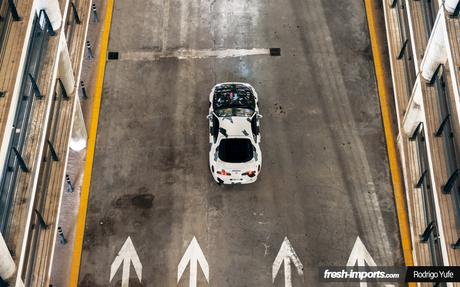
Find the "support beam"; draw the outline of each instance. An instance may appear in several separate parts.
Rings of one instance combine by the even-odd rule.
[[[59,60],[58,73],[58,77],[62,84],[66,92],[67,96],[71,97],[75,90],[75,81],[73,73],[72,65],[68,49],[68,46],[64,37],[61,37],[61,47]]]
[[[40,14],[40,10],[44,10],[48,16],[51,25],[53,30],[56,31],[61,27],[62,20],[62,16],[58,0],[38,0],[36,8],[37,8],[37,14]],[[46,23],[42,23],[42,25],[44,24]]]
[[[445,8],[448,13],[451,14],[455,13],[456,9],[458,9],[459,1],[460,0],[445,0],[444,5]]]
[[[438,67],[446,63],[447,59],[446,43],[445,38],[445,34],[444,32],[446,28],[442,13],[438,13],[425,53],[422,61],[420,67],[422,77],[426,80],[430,82]]]
[[[16,4],[15,6],[14,0],[8,0],[9,9],[11,12],[11,16],[12,14],[13,21],[20,21],[21,19],[17,11]]]
[[[72,135],[70,140],[69,145],[71,149],[78,152],[79,151],[83,150],[87,145],[87,132],[85,124],[79,98],[77,96],[76,98],[74,118],[74,122],[72,131]]]
[[[70,4],[73,12],[74,20],[76,24],[81,24],[81,22],[78,12],[77,8],[76,8],[74,3],[72,1]]]
[[[422,105],[423,101],[422,97],[422,93],[418,80],[412,92],[411,98],[409,102],[407,110],[403,120],[403,128],[404,132],[407,136],[411,137],[419,126],[423,119]]]
[[[0,278],[6,281],[11,278],[14,274],[16,270],[16,266],[9,250],[4,240],[2,235],[0,234]]]

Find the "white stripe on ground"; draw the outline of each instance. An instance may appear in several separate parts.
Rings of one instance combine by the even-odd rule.
[[[131,61],[153,61],[165,58],[190,59],[218,58],[225,58],[240,57],[256,55],[270,55],[270,49],[258,48],[254,48],[252,49],[233,49],[217,50],[205,49],[201,50],[185,49],[180,49],[175,51],[167,52],[155,52],[151,51],[147,52],[141,51],[130,52],[126,52],[120,53],[120,60]]]

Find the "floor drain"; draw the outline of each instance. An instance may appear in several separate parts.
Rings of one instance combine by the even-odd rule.
[[[280,56],[281,54],[281,48],[271,48],[269,49],[270,51],[270,55],[273,56]]]
[[[119,58],[119,52],[108,52],[108,60],[118,60]]]

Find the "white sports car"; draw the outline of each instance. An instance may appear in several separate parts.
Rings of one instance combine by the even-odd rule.
[[[214,86],[210,94],[209,105],[209,114],[207,117],[210,125],[209,136],[210,145],[209,160],[210,169],[213,177],[218,184],[246,184],[255,182],[261,169],[262,157],[261,151],[259,146],[260,140],[260,125],[259,121],[262,117],[259,113],[257,93],[251,85],[243,83],[231,82],[227,83],[222,83]]]

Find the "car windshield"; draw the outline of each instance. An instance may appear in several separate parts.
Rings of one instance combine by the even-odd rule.
[[[238,84],[223,84],[225,85],[220,85],[215,88],[213,98],[213,106],[214,110],[230,108],[243,108],[255,110],[255,97],[251,88],[244,85]]]
[[[250,117],[254,114],[254,110],[245,108],[224,108],[226,109],[221,109],[215,110],[215,114],[219,117],[228,117],[232,116],[239,117]]]
[[[222,161],[232,163],[242,163],[250,161],[253,157],[253,148],[252,144],[250,140],[246,138],[233,138],[231,139],[222,139],[219,146],[219,157]]]

